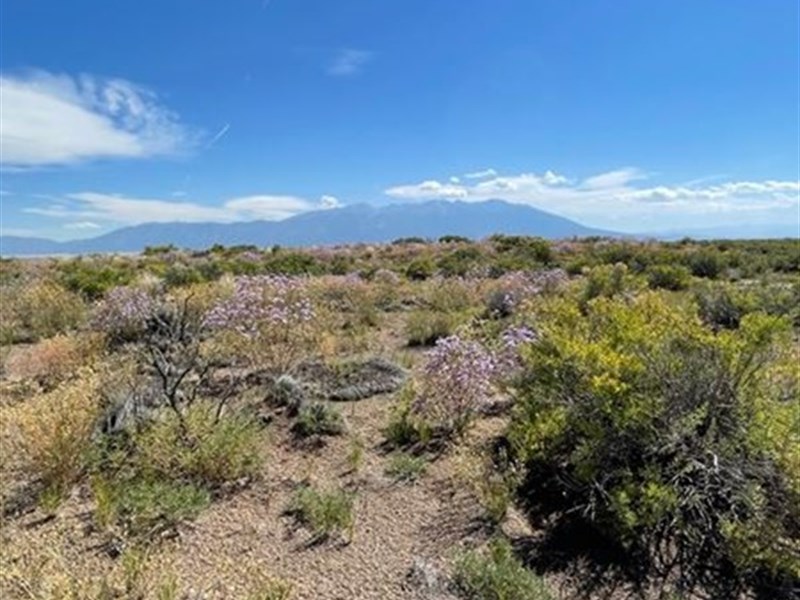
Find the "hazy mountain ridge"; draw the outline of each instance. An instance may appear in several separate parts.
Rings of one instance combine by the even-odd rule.
[[[73,254],[100,252],[138,252],[149,246],[172,244],[183,248],[200,249],[216,244],[231,245],[243,244],[295,246],[324,245],[363,242],[384,242],[403,237],[437,238],[444,235],[460,235],[476,239],[499,233],[541,236],[550,239],[597,235],[618,235],[611,232],[594,229],[564,218],[527,206],[494,200],[478,203],[436,201],[414,204],[393,204],[379,207],[365,204],[350,205],[337,209],[305,213],[282,221],[259,221],[232,223],[148,223],[119,229],[94,238],[59,242],[45,239],[10,236],[0,236],[0,255]]]
[[[646,233],[636,236],[591,228],[571,220],[528,206],[497,200],[471,203],[438,200],[415,204],[393,204],[382,206],[355,204],[336,209],[309,212],[280,221],[259,221],[228,223],[148,223],[123,228],[92,238],[59,242],[42,238],[11,236],[0,236],[0,256],[120,252],[138,252],[149,246],[172,244],[181,248],[202,249],[216,244],[231,245],[241,244],[295,246],[326,245],[363,242],[385,242],[404,237],[421,237],[435,239],[444,235],[458,235],[479,239],[497,233],[540,236],[549,239],[591,236],[634,237],[670,240],[688,237],[699,239],[799,237],[798,224],[787,224],[781,227],[749,226]]]

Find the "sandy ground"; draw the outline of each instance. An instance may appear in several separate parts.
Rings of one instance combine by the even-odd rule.
[[[397,483],[383,472],[390,458],[380,443],[392,401],[387,395],[339,405],[349,428],[344,436],[329,438],[320,448],[298,448],[281,416],[269,426],[268,457],[262,477],[245,489],[213,503],[199,518],[183,527],[178,539],[164,542],[157,551],[157,563],[176,577],[184,597],[196,599],[243,598],[254,576],[275,577],[292,583],[294,600],[451,598],[446,592],[434,593],[410,582],[409,574],[416,561],[444,571],[461,548],[482,542],[489,534],[480,504],[456,473],[459,456],[447,454],[431,464],[423,477],[414,483]],[[37,511],[4,522],[1,540],[5,564],[29,574],[37,572],[36,561],[47,562],[42,572],[67,568],[94,576],[114,569],[114,562],[102,549],[104,538],[93,527],[88,489],[77,489],[52,520]],[[294,489],[304,482],[323,487],[343,487],[356,492],[354,533],[351,542],[339,537],[314,545],[311,534],[285,513]],[[362,465],[354,473],[346,460],[355,436],[363,442],[365,449]]]

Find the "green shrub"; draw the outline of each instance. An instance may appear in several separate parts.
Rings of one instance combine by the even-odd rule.
[[[483,298],[481,294],[476,293],[474,285],[462,279],[436,279],[425,284],[423,298],[425,306],[432,311],[440,313],[449,313],[458,318],[467,313],[471,308],[475,308],[481,305]]]
[[[442,244],[449,244],[462,243],[467,244],[471,243],[470,238],[464,236],[458,235],[446,235],[439,237],[438,242]]]
[[[479,247],[474,246],[465,247],[456,249],[442,257],[437,262],[437,266],[440,273],[446,277],[462,277],[467,275],[481,266],[485,263],[485,258]]]
[[[491,474],[481,481],[480,492],[481,502],[486,511],[487,515],[491,522],[497,525],[501,523],[505,519],[508,509],[512,502],[513,496],[513,488],[511,483],[497,474]]]
[[[546,511],[586,519],[621,545],[650,572],[677,576],[688,589],[704,587],[722,597],[734,597],[746,586],[766,577],[776,585],[800,576],[800,546],[796,526],[800,517],[800,429],[796,407],[800,406],[798,374],[787,339],[787,321],[757,313],[743,317],[738,330],[713,332],[701,324],[690,305],[673,306],[660,294],[650,292],[631,300],[597,299],[582,313],[577,303],[557,299],[541,306],[538,323],[541,340],[529,348],[527,373],[520,388],[509,435],[519,460],[528,467],[522,494],[532,500],[552,499]]]
[[[688,258],[688,265],[693,276],[711,279],[716,279],[722,271],[724,267],[723,261],[719,252],[711,250],[703,250],[692,253]]]
[[[553,252],[549,242],[541,238],[499,234],[491,236],[490,240],[498,253],[512,259],[513,267],[506,270],[524,270],[543,265],[548,265],[554,260]]]
[[[343,490],[318,490],[308,486],[303,486],[296,491],[287,509],[298,521],[309,528],[314,536],[315,540],[321,541],[329,538],[335,534],[346,534],[347,539],[351,539],[355,522],[354,507],[354,494]]]
[[[647,270],[647,278],[648,284],[651,289],[663,289],[676,291],[686,289],[690,282],[690,271],[684,267],[676,265],[654,265]]]
[[[411,261],[406,268],[405,273],[408,279],[415,281],[424,280],[432,277],[435,271],[435,267],[431,259],[427,257],[421,257]]]
[[[406,335],[409,346],[432,346],[441,338],[447,337],[453,333],[458,323],[459,319],[456,315],[449,313],[425,310],[418,310],[409,314],[406,323]]]
[[[746,310],[742,305],[740,298],[735,298],[733,292],[727,288],[720,286],[696,291],[695,295],[700,317],[705,323],[715,329],[737,329]]]
[[[106,480],[98,477],[93,480],[93,489],[100,512],[99,517],[101,524],[117,523],[127,537],[152,539],[162,532],[173,528],[183,521],[195,519],[210,502],[210,496],[208,492],[194,485],[175,481],[155,480],[140,478]]]
[[[407,447],[419,443],[425,443],[430,437],[431,431],[416,415],[412,414],[411,405],[415,392],[413,386],[409,385],[402,389],[400,399],[391,411],[387,425],[383,430],[384,437],[389,445],[396,448]]]
[[[193,266],[179,263],[171,264],[162,274],[165,285],[168,289],[187,286],[203,282],[205,278],[203,274],[200,270]]]
[[[542,580],[534,573],[526,569],[514,555],[510,545],[506,540],[498,539],[490,542],[486,556],[473,550],[465,554],[456,562],[454,578],[460,595],[469,600],[548,600],[553,598]]]
[[[320,402],[314,402],[309,404],[301,406],[294,427],[294,431],[302,437],[332,435],[339,435],[345,431],[344,419],[338,409],[328,403]]]
[[[420,478],[427,471],[428,461],[424,456],[416,456],[405,453],[400,453],[393,456],[390,460],[385,470],[386,475],[399,482],[413,482]]]
[[[171,244],[164,244],[166,245],[146,246],[141,254],[146,257],[159,256],[176,252],[179,250],[175,245]]]
[[[97,300],[109,290],[115,287],[127,285],[133,281],[136,273],[127,265],[115,265],[108,261],[79,259],[60,264],[61,278],[65,286],[71,291],[81,294],[89,300]]]
[[[321,275],[324,271],[324,267],[319,263],[317,259],[310,255],[302,252],[280,250],[273,250],[272,255],[267,258],[264,264],[264,269],[266,273],[285,275]]]
[[[200,486],[212,489],[225,483],[256,476],[263,462],[263,432],[260,424],[249,415],[238,413],[224,415],[217,420],[214,407],[203,402],[191,407],[182,422],[174,413],[167,413],[135,437],[135,450],[132,458],[135,471],[171,480],[189,480]]]
[[[586,282],[582,292],[582,299],[584,303],[598,297],[613,297],[621,293],[630,286],[631,282],[627,266],[622,263],[616,263],[612,265],[603,265],[590,269],[586,274]]]

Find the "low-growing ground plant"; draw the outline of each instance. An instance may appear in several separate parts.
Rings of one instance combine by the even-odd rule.
[[[106,480],[97,475],[92,482],[92,488],[98,507],[96,513],[98,524],[105,528],[118,527],[124,537],[146,543],[154,540],[166,532],[171,531],[181,523],[196,518],[212,501],[208,491],[191,483],[148,478],[139,476],[128,479],[116,478],[112,480]]]
[[[257,476],[264,459],[262,426],[249,414],[232,412],[217,418],[215,405],[201,401],[188,409],[183,420],[175,413],[166,409],[158,419],[137,429],[97,438],[90,456],[91,486],[95,502],[95,517],[101,528],[144,542],[151,542],[164,532],[173,531],[180,522],[195,518],[223,487],[245,483]]]
[[[346,462],[351,473],[357,473],[361,468],[364,462],[366,447],[363,439],[359,436],[354,436],[351,440],[346,458]]]
[[[490,521],[496,525],[502,523],[514,498],[514,486],[508,479],[503,477],[499,474],[491,474],[483,479],[479,487],[480,500]]]
[[[490,542],[485,553],[474,551],[467,552],[457,560],[454,573],[454,581],[459,595],[468,600],[550,600],[554,597],[548,590],[541,578],[527,569],[515,555],[509,542],[503,539],[495,539]]]
[[[423,476],[427,469],[428,465],[428,459],[424,456],[417,456],[403,452],[391,456],[385,470],[386,475],[398,482],[413,482]]]
[[[416,395],[414,384],[408,384],[400,391],[398,399],[390,412],[387,424],[382,431],[387,444],[391,447],[398,448],[408,447],[417,444],[424,444],[428,442],[432,435],[431,427],[418,416],[412,412],[412,403]]]
[[[355,523],[354,501],[355,497],[353,493],[341,489],[323,490],[308,486],[302,486],[295,492],[287,509],[288,513],[292,515],[303,525],[309,528],[314,537],[314,541],[324,541],[335,535],[344,535],[348,541],[352,539]]]
[[[427,310],[418,310],[409,314],[406,323],[406,336],[409,346],[433,346],[438,340],[452,335],[461,320],[456,314]]]
[[[293,586],[289,583],[279,579],[262,577],[258,579],[260,580],[253,583],[247,593],[245,600],[290,600],[292,594]]]
[[[301,406],[298,412],[293,430],[302,437],[333,435],[341,435],[345,430],[344,420],[339,410],[330,404],[325,402],[313,402]]]
[[[182,424],[173,413],[168,413],[133,437],[136,447],[134,459],[136,471],[154,474],[172,480],[189,480],[208,489],[214,489],[228,482],[251,479],[256,476],[264,460],[263,449],[264,432],[262,426],[249,414],[242,412],[232,412],[217,418],[215,405],[208,402],[200,402],[189,409]]]

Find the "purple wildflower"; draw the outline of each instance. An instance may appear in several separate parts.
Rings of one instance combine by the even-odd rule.
[[[414,411],[434,425],[450,432],[462,432],[476,411],[490,399],[493,391],[492,381],[496,368],[494,357],[479,342],[463,339],[458,336],[451,336],[437,341],[435,348],[428,353],[423,375],[422,386],[413,406]]]
[[[128,340],[134,338],[146,329],[148,320],[155,312],[157,308],[157,302],[149,293],[142,289],[133,287],[122,286],[114,288],[107,293],[104,299],[97,304],[91,320],[91,326],[95,329],[106,332],[113,338]]]
[[[284,276],[247,276],[237,277],[234,282],[234,292],[230,297],[216,304],[205,316],[203,322],[204,326],[216,330],[232,330],[250,338],[258,337],[264,328],[288,328],[312,321],[316,316],[310,299],[305,293],[303,280]]]

